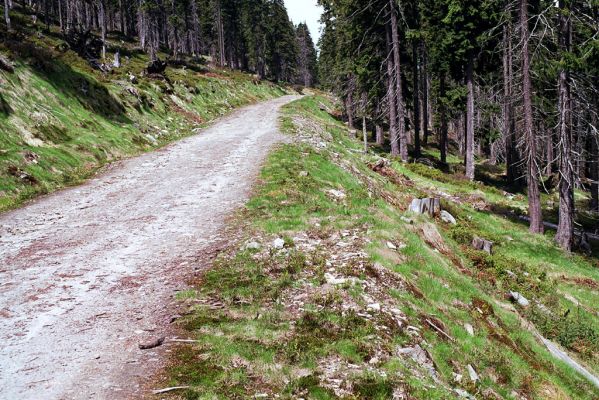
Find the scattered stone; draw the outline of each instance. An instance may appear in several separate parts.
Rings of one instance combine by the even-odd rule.
[[[463,375],[461,374],[453,373],[453,378],[454,382],[459,383],[461,383],[463,378]]]
[[[439,381],[438,375],[431,358],[426,350],[424,350],[420,345],[416,345],[413,347],[401,348],[397,350],[397,354],[401,356],[403,355],[408,356],[416,363],[427,371],[431,377],[435,382]]]
[[[251,241],[244,246],[244,250],[260,250],[261,246],[260,243],[259,243],[255,241]]]
[[[273,241],[273,247],[276,249],[283,249],[285,245],[285,241],[283,239],[279,238],[278,238]]]
[[[452,224],[453,225],[457,225],[457,222],[455,218],[448,212],[444,210],[442,210],[441,213],[441,220],[446,223]]]
[[[511,291],[509,294],[510,298],[514,301],[518,303],[521,307],[525,308],[529,306],[530,304],[529,300],[528,300],[523,296],[520,293]]]
[[[485,399],[494,400],[501,400],[504,398],[496,392],[491,388],[487,388],[482,391],[482,394]]]
[[[473,365],[468,364],[467,368],[468,370],[469,376],[471,380],[471,381],[476,382],[480,379],[478,375],[472,366]]]
[[[306,177],[310,174],[306,171],[300,171],[299,173],[299,177]]]
[[[409,209],[413,212],[420,214],[427,214],[431,217],[435,217],[439,215],[441,211],[440,198],[425,198],[423,199],[413,199]]]
[[[357,130],[355,129],[350,129],[349,133],[351,137],[356,137],[357,135]]]
[[[326,192],[331,196],[329,197],[331,197],[336,200],[343,200],[347,197],[345,193],[343,191],[334,189],[331,189]]]
[[[514,272],[510,270],[507,270],[505,271],[508,276],[513,279],[517,278],[517,276]]]
[[[391,242],[388,241],[387,243],[387,247],[392,250],[397,250],[397,246]]]
[[[400,219],[404,222],[411,225],[415,222],[413,220],[404,216],[403,215]]]
[[[129,81],[133,84],[137,84],[138,82],[138,80],[136,76],[132,74],[129,74]]]
[[[367,307],[368,310],[379,312],[381,309],[381,305],[378,303],[371,303],[373,304],[369,304]]]
[[[456,394],[462,398],[465,398],[470,400],[474,400],[477,399],[466,391],[462,389],[457,388],[453,390]]]
[[[333,285],[340,285],[345,284],[348,280],[345,278],[337,278],[333,275],[329,273],[325,273],[324,276],[327,283]]]
[[[474,329],[472,325],[468,323],[467,322],[464,326],[465,329],[470,336],[474,336]]]
[[[142,343],[141,342],[138,346],[140,350],[152,349],[161,346],[164,342],[166,338],[163,335],[162,337],[156,338],[148,342]]]
[[[493,242],[477,237],[474,237],[472,244],[472,247],[476,249],[477,250],[483,251],[489,254],[492,254]]]

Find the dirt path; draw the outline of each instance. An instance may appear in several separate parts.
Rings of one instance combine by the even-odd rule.
[[[288,96],[240,110],[201,133],[158,151],[115,165],[110,171],[82,186],[57,193],[21,209],[0,216],[0,399],[118,399],[135,390],[137,377],[158,361],[157,353],[136,347],[140,341],[161,335],[166,315],[166,308],[175,291],[183,287],[183,277],[191,274],[191,261],[217,241],[226,216],[246,201],[250,187],[269,148],[283,137],[277,131],[278,109],[295,98]]]

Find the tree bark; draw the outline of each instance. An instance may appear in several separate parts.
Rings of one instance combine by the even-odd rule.
[[[445,101],[446,91],[445,73],[443,71],[440,76],[440,136],[439,140],[440,152],[440,159],[441,163],[446,164],[447,162],[447,155],[448,133],[448,126],[446,105]]]
[[[396,100],[398,123],[399,147],[400,157],[403,162],[408,162],[408,148],[407,137],[405,127],[405,108],[403,100],[403,91],[401,73],[400,48],[396,5],[395,0],[389,0],[391,19],[391,34],[393,51],[394,67],[396,90]]]
[[[4,0],[4,12],[6,27],[7,27],[7,31],[10,31],[11,29],[10,9],[9,4],[9,0]]]
[[[571,251],[572,247],[574,216],[574,173],[572,165],[572,145],[571,104],[569,76],[569,72],[566,67],[562,67],[559,74],[559,102],[558,106],[559,116],[558,130],[559,174],[560,178],[559,185],[560,202],[559,207],[559,220],[557,233],[555,239],[559,246],[566,251]],[[570,30],[571,28],[569,18],[566,14],[565,4],[564,0],[559,0],[560,15],[559,46],[563,58],[570,49]]]
[[[413,64],[413,93],[414,131],[414,157],[418,159],[421,155],[420,121],[420,104],[419,75],[419,60],[418,43],[414,42],[412,47],[414,63]]]
[[[505,145],[505,156],[507,176],[507,182],[510,186],[515,184],[520,175],[518,165],[520,161],[518,155],[515,131],[515,122],[513,112],[512,84],[513,80],[513,65],[512,63],[513,57],[511,40],[512,30],[510,21],[504,26],[503,35],[504,48],[503,55],[503,91],[502,114],[503,125],[502,134]]]
[[[391,145],[391,155],[398,156],[400,152],[398,140],[397,119],[396,89],[394,67],[393,59],[390,55],[387,60],[388,89],[387,94],[389,109],[389,138]],[[389,26],[387,29],[387,34],[388,54],[392,53],[392,41]]]
[[[524,132],[527,149],[527,174],[528,196],[530,224],[530,232],[535,233],[543,233],[544,229],[540,199],[539,182],[539,175],[537,165],[537,152],[536,139],[534,131],[532,103],[532,89],[530,73],[529,37],[528,26],[528,0],[520,0],[520,14],[521,32],[523,44],[522,51],[523,99],[524,123]]]
[[[591,211],[599,212],[599,130],[598,117],[597,113],[598,111],[599,97],[595,91],[594,99],[595,109],[591,111],[591,138],[590,136],[591,144],[590,162],[591,194]],[[594,79],[595,87],[599,87],[599,80],[596,76]]]
[[[468,91],[466,121],[465,153],[466,152],[465,158],[466,176],[469,180],[473,181],[475,176],[474,155],[474,84],[473,79],[474,71],[473,73],[474,65],[474,55],[469,55],[466,71],[466,82]]]
[[[422,58],[421,69],[422,91],[422,120],[423,142],[424,147],[428,144],[429,130],[429,116],[428,75],[426,47],[421,40],[421,46]]]

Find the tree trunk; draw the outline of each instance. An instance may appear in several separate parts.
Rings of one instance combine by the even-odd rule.
[[[365,154],[368,153],[368,138],[366,120],[366,118],[365,111],[362,117],[363,133],[364,152]]]
[[[442,72],[440,78],[440,132],[439,144],[440,148],[440,159],[441,163],[446,164],[447,162],[447,154],[448,134],[448,130],[447,113],[445,99],[446,94],[446,90],[445,73]]]
[[[427,58],[426,51],[426,47],[421,40],[422,46],[421,50],[422,52],[421,74],[422,86],[422,120],[423,142],[424,146],[428,145],[429,129],[429,112],[428,79]]]
[[[101,27],[102,52],[102,59],[105,60],[106,58],[106,43],[107,27],[106,8],[106,4],[105,0],[101,0],[99,3],[99,15]]]
[[[504,26],[503,37],[504,46],[503,57],[503,94],[502,115],[503,125],[502,134],[505,145],[505,155],[507,178],[507,182],[510,186],[515,184],[520,175],[518,167],[519,161],[515,131],[515,122],[513,112],[512,86],[513,68],[512,62],[513,58],[511,39],[512,32],[510,22]]]
[[[4,0],[4,11],[5,21],[7,29],[7,31],[10,31],[11,29],[10,10],[9,4],[9,0]]]
[[[396,90],[394,68],[392,57],[388,56],[387,61],[388,89],[387,94],[389,109],[389,138],[391,145],[391,155],[398,156],[400,152],[398,141],[397,118]],[[387,35],[388,53],[390,54],[392,50],[391,36],[389,28],[387,28]]]
[[[546,146],[546,160],[545,175],[548,177],[552,175],[553,171],[553,166],[555,157],[554,150],[553,135],[551,129],[547,130],[544,123],[542,127],[546,134],[545,142]]]
[[[378,123],[375,127],[376,135],[376,144],[380,146],[383,146],[384,144],[384,132],[383,127],[379,124]]]
[[[400,51],[400,47],[397,16],[396,5],[395,0],[389,0],[391,19],[391,34],[393,51],[394,69],[396,89],[396,101],[398,121],[398,132],[399,136],[400,156],[402,162],[408,162],[408,148],[407,137],[405,127],[405,109],[403,101],[403,93],[401,73]]]
[[[413,41],[412,49],[414,62],[413,65],[413,92],[414,132],[414,158],[420,158],[421,154],[420,127],[420,102],[419,95],[420,97],[419,82],[419,71],[418,73],[419,64],[418,57],[419,59],[418,44],[416,41]]]
[[[220,0],[215,4],[217,5],[216,16],[217,34],[219,54],[218,57],[219,57],[218,66],[223,68],[225,65],[225,50],[224,27],[223,23],[222,14],[221,4]]]
[[[557,233],[555,239],[559,246],[567,251],[571,251],[573,235],[574,211],[574,173],[572,165],[572,148],[571,103],[569,81],[569,72],[565,67],[560,70],[559,77],[559,102],[558,106],[559,116],[558,131],[559,173],[560,177],[559,186],[560,201],[559,208],[559,220]],[[559,0],[560,16],[559,47],[563,58],[570,50],[570,25],[569,16],[566,15],[565,0]]]
[[[520,0],[520,14],[521,32],[523,44],[522,53],[523,104],[524,118],[524,133],[526,142],[527,160],[527,174],[528,196],[530,224],[530,232],[535,233],[543,233],[544,229],[540,199],[539,182],[539,173],[537,159],[537,152],[536,139],[534,131],[532,101],[532,89],[530,73],[529,37],[528,26],[528,0]]]
[[[595,110],[591,110],[591,138],[590,136],[591,144],[590,162],[591,192],[591,210],[595,212],[599,212],[599,130],[598,132],[599,127],[598,123],[597,106],[599,103],[599,97],[596,91],[594,97]],[[595,87],[599,87],[598,83],[599,79],[594,77]]]
[[[465,156],[466,177],[473,182],[475,176],[474,155],[474,84],[473,80],[474,58],[472,54],[469,57],[466,72],[466,82],[468,91],[466,121]]]

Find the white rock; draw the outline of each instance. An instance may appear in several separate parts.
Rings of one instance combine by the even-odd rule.
[[[468,323],[467,322],[464,326],[465,329],[470,336],[474,336],[474,329],[472,325]]]
[[[529,306],[530,304],[530,302],[523,296],[520,293],[516,292],[510,292],[510,297],[520,305],[520,306],[525,308]]]
[[[262,247],[261,246],[258,242],[254,241],[247,243],[244,248],[246,250],[258,250]]]
[[[454,382],[460,383],[464,377],[460,374],[453,373],[453,378]]]
[[[368,310],[377,311],[377,312],[381,310],[381,305],[378,303],[371,303],[373,304],[369,304],[367,307]]]
[[[273,243],[273,247],[276,249],[283,249],[285,244],[285,242],[283,239],[279,238],[276,238]]]
[[[441,220],[446,223],[452,224],[453,225],[457,225],[457,222],[455,218],[448,212],[444,210],[442,210],[441,213]]]
[[[326,192],[330,195],[330,196],[338,200],[342,200],[346,198],[346,194],[342,191],[334,189],[331,189]]]
[[[472,366],[469,363],[467,367],[470,379],[474,382],[476,382],[479,380],[479,376],[478,375]]]
[[[337,278],[331,274],[329,273],[325,273],[324,276],[327,283],[333,285],[340,285],[345,284],[348,280],[344,278]]]
[[[397,250],[397,246],[391,242],[388,242],[386,243],[388,248],[393,250]]]

